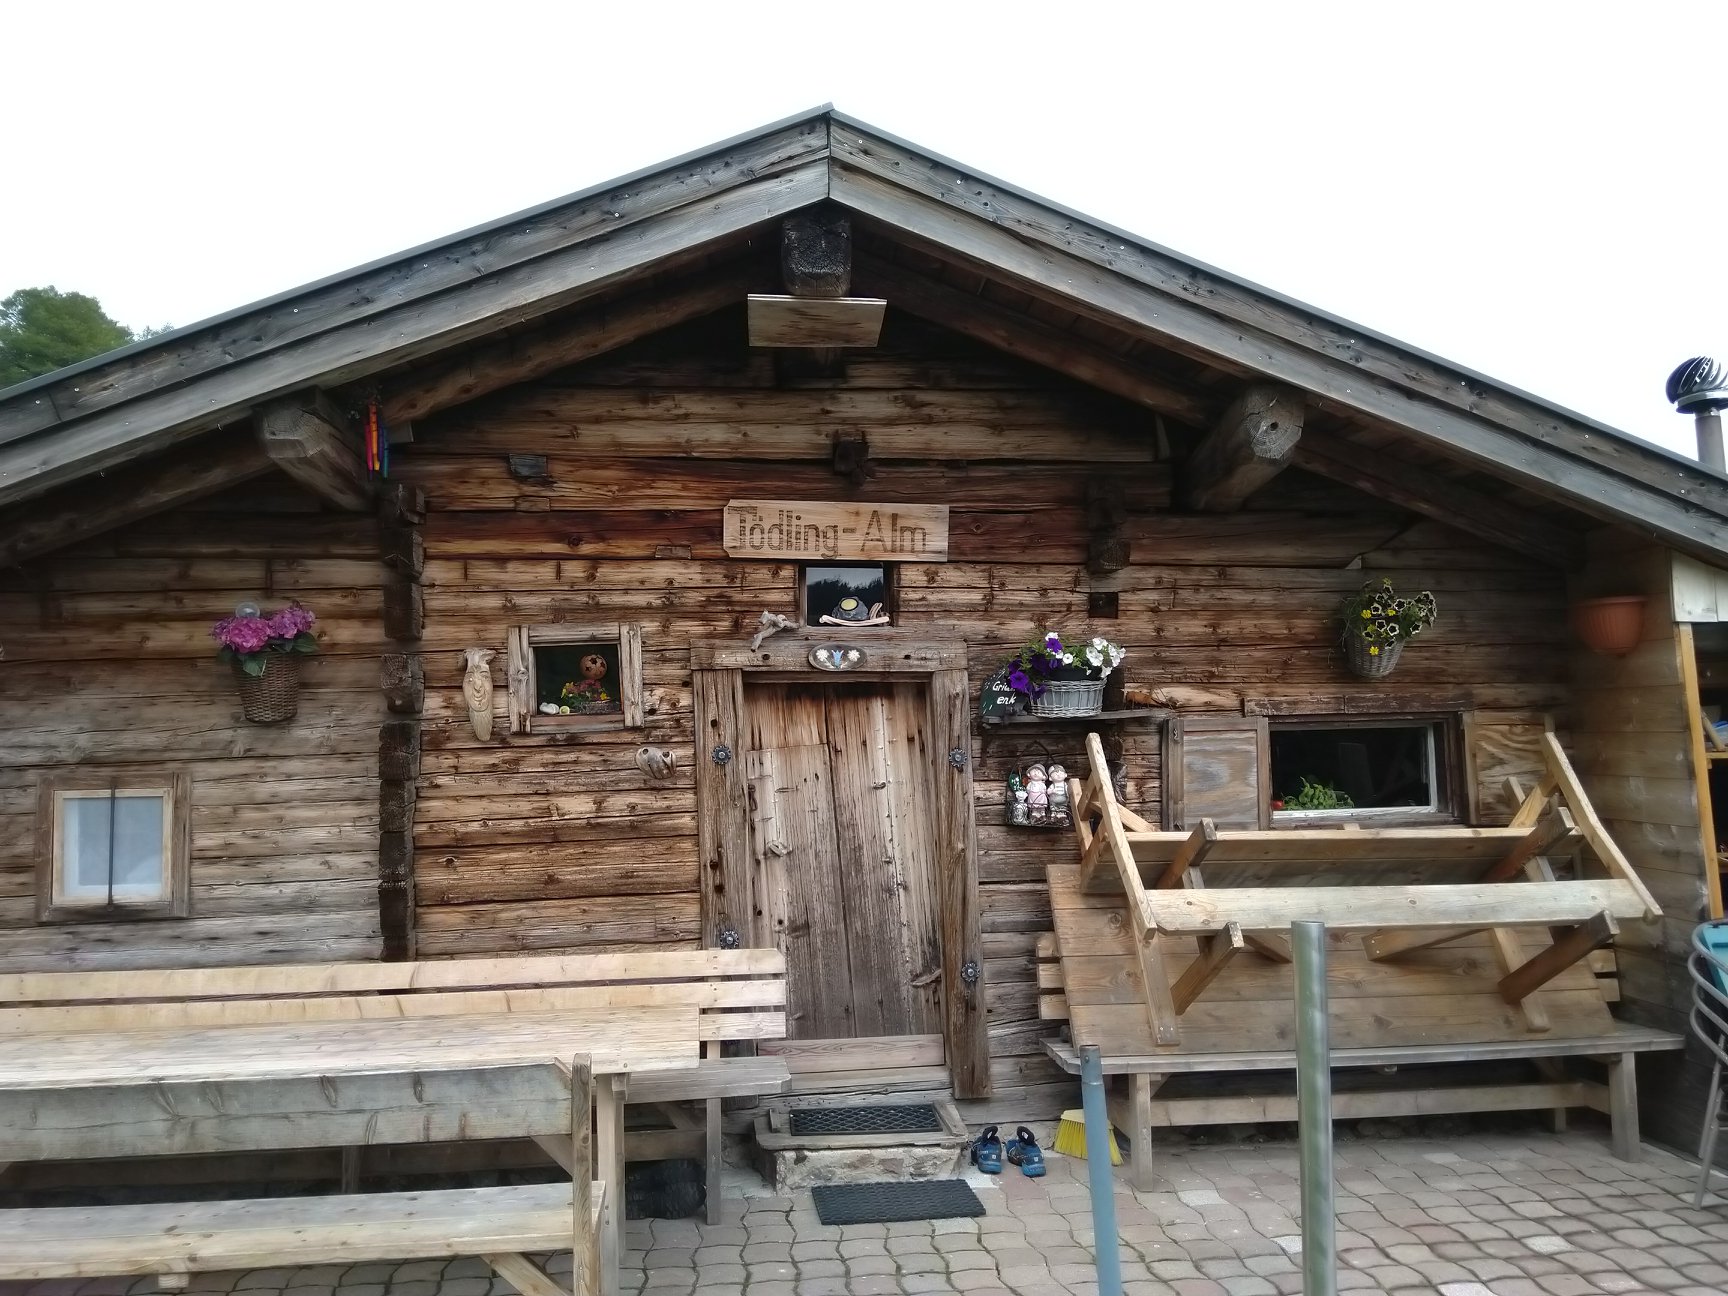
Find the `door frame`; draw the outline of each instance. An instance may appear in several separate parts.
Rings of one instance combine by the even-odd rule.
[[[933,767],[933,843],[941,944],[943,1038],[954,1094],[961,1098],[987,1098],[991,1090],[979,902],[971,724],[972,706],[964,642],[873,628],[853,635],[797,633],[777,637],[760,648],[700,645],[691,649],[696,741],[695,777],[704,947],[723,947],[729,941],[756,947],[772,945],[751,873],[749,790],[741,757],[749,724],[744,685],[746,672],[765,681],[844,683],[915,679],[927,686],[927,722]],[[809,664],[811,647],[838,641],[865,651],[864,668],[832,673]]]

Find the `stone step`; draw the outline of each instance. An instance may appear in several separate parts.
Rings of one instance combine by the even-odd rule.
[[[756,1119],[754,1130],[764,1174],[779,1191],[833,1184],[918,1180],[950,1177],[964,1167],[971,1138],[951,1099],[940,1099],[932,1103],[940,1129],[925,1132],[843,1133],[795,1133],[792,1113],[799,1109],[797,1102],[776,1104]],[[823,1108],[824,1114],[832,1114],[834,1108]]]

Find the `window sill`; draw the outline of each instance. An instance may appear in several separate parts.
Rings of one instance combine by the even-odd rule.
[[[1462,820],[1449,812],[1413,807],[1390,807],[1386,808],[1306,811],[1272,811],[1271,816],[1272,827],[1277,830],[1300,830],[1355,826],[1363,828],[1434,827],[1459,826]]]

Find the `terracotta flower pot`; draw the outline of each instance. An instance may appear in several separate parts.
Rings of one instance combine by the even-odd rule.
[[[1641,595],[1627,595],[1596,598],[1578,601],[1571,607],[1572,626],[1586,646],[1596,652],[1620,656],[1629,653],[1641,641],[1646,597]]]

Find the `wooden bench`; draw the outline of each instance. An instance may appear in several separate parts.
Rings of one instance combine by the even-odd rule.
[[[165,1288],[185,1287],[187,1275],[200,1271],[480,1256],[526,1296],[610,1296],[615,1290],[615,1229],[607,1227],[620,1208],[618,1186],[592,1177],[593,1076],[587,1057],[563,1064],[549,1062],[417,1071],[376,1071],[291,1078],[114,1081],[83,1087],[0,1086],[0,1148],[27,1156],[47,1145],[75,1156],[132,1155],[154,1151],[265,1150],[324,1146],[350,1138],[362,1122],[400,1142],[435,1141],[470,1129],[561,1140],[573,1181],[530,1186],[88,1207],[30,1208],[0,1211],[0,1280],[30,1280],[154,1274]],[[524,1253],[568,1250],[572,1253],[572,1290],[567,1293]]]
[[[288,965],[130,972],[26,973],[0,976],[0,1037],[0,1077],[41,1087],[97,1083],[103,1077],[195,1075],[209,1050],[219,1050],[239,1078],[292,1080],[318,1068],[317,1059],[336,1053],[359,1054],[382,1066],[435,1067],[477,1062],[538,1061],[573,1055],[576,1044],[595,1054],[598,1165],[620,1193],[625,1153],[624,1103],[703,1102],[700,1150],[706,1162],[710,1216],[719,1210],[721,1099],[733,1095],[777,1093],[789,1076],[779,1059],[723,1056],[727,1044],[781,1038],[785,1033],[785,963],[780,952],[757,948],[427,962]],[[0,1134],[0,1161],[70,1155],[43,1144],[8,1151]],[[380,1129],[355,1123],[349,1146],[388,1144]],[[548,1153],[564,1160],[558,1137],[536,1136]]]
[[[1099,739],[1087,740],[1093,773],[1070,784],[1080,860],[1047,869],[1055,928],[1040,944],[1041,1017],[1069,1022],[1070,1043],[1048,1046],[1060,1065],[1077,1066],[1074,1045],[1098,1045],[1110,1074],[1130,1077],[1118,1114],[1139,1155],[1136,1176],[1149,1174],[1150,1129],[1161,1124],[1293,1119],[1293,1098],[1279,1094],[1157,1102],[1163,1080],[1184,1073],[1293,1069],[1293,992],[1287,931],[1295,919],[1320,919],[1329,927],[1329,984],[1335,1065],[1384,1068],[1506,1058],[1531,1060],[1542,1072],[1541,1083],[1485,1088],[1435,1084],[1398,1096],[1338,1093],[1338,1115],[1592,1105],[1610,1111],[1618,1153],[1636,1155],[1633,1053],[1683,1047],[1682,1037],[1615,1023],[1590,962],[1626,922],[1648,921],[1660,910],[1602,826],[1557,742],[1546,739],[1547,772],[1507,828],[1221,830],[1206,820],[1193,832],[1161,832],[1116,802]],[[1606,1086],[1562,1074],[1556,1058],[1601,1057],[1609,1070]],[[1586,846],[1606,876],[1561,875]]]

